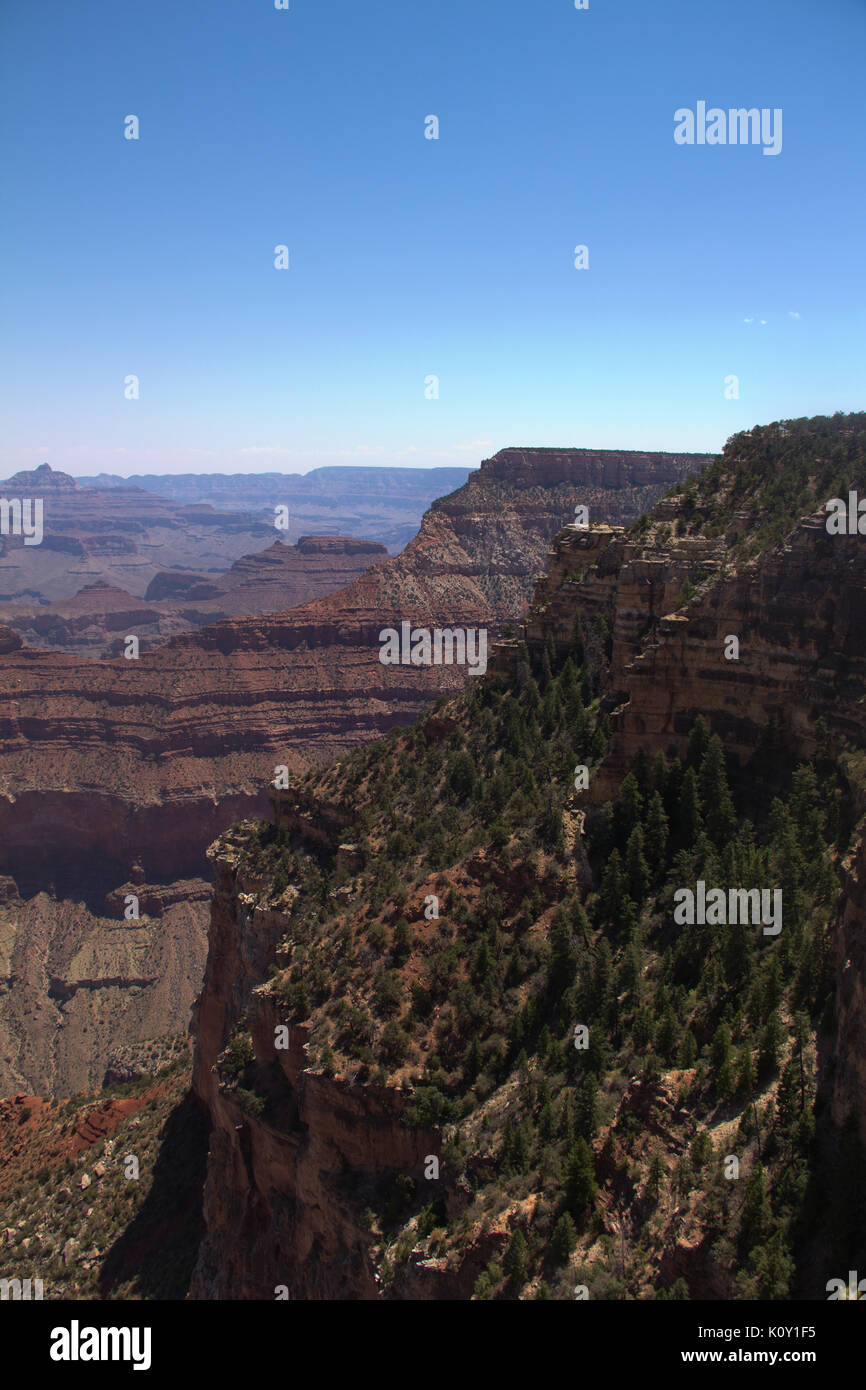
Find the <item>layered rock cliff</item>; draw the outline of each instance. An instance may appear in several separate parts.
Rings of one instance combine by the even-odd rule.
[[[23,647],[13,631],[0,648],[0,871],[12,875],[25,902],[12,913],[16,932],[9,993],[0,1000],[0,1026],[6,1034],[0,1084],[67,1092],[83,1079],[97,1083],[110,1056],[114,1023],[122,1016],[131,1038],[172,1034],[190,998],[187,982],[201,968],[207,906],[193,892],[183,921],[168,919],[161,930],[167,991],[120,970],[111,947],[113,922],[124,922],[118,887],[137,877],[171,896],[172,885],[206,873],[205,848],[226,826],[243,817],[267,814],[276,767],[286,767],[293,782],[307,769],[414,719],[444,691],[458,691],[468,677],[461,666],[382,666],[379,631],[407,619],[428,627],[489,627],[491,636],[523,611],[550,539],[581,503],[599,515],[635,514],[669,482],[681,478],[704,460],[699,456],[588,455],[583,451],[525,451],[488,461],[458,493],[435,504],[404,554],[388,560],[374,543],[315,536],[239,560],[225,576],[187,574],[188,583],[157,576],[152,588],[167,625],[179,613],[190,625],[221,610],[260,615],[226,618],[148,650],[150,626],[141,622],[141,656],[94,661]],[[91,994],[69,993],[63,983],[43,1006],[43,1023],[27,1009],[49,984],[45,961],[46,941],[58,942],[74,916],[97,962]],[[89,589],[58,613],[66,624],[88,623],[99,608],[120,637],[136,631],[137,607],[103,589]],[[267,609],[331,587],[339,569],[358,576],[340,591],[270,615]],[[74,487],[61,490],[77,514],[102,504],[93,490]],[[119,513],[129,501],[122,489],[107,489]],[[31,618],[36,628],[59,617],[45,610]],[[149,496],[141,515],[163,504]],[[11,1003],[15,991],[26,1003],[17,1011]],[[38,914],[27,902],[42,893]],[[85,1020],[83,999],[96,1001]]]
[[[354,1086],[308,1069],[303,1027],[284,1026],[286,1010],[258,988],[288,923],[284,911],[267,911],[253,901],[257,884],[244,873],[229,834],[214,853],[215,880],[207,974],[194,1022],[196,1041],[194,1085],[212,1123],[209,1171],[203,1197],[206,1231],[189,1294],[192,1298],[295,1299],[376,1298],[379,1279],[369,1253],[373,1238],[360,1213],[391,1176],[423,1173],[426,1155],[441,1151],[439,1131],[407,1127],[399,1122],[405,1099],[384,1087]],[[220,1054],[240,1021],[249,1034],[261,1074],[258,1097],[221,1083]],[[279,1025],[286,1027],[285,1046],[277,1047]],[[250,1108],[250,1099],[258,1100],[264,1114]]]
[[[250,616],[285,610],[331,593],[355,580],[370,566],[387,558],[387,550],[380,543],[341,536],[307,536],[291,546],[279,541],[256,553],[236,560],[225,574],[204,575],[177,569],[157,572],[141,599],[101,580],[93,580],[72,597],[34,607],[23,603],[0,605],[0,613],[30,646],[95,658],[121,655],[127,634],[137,634],[141,651],[153,650],[169,638],[232,616]]]
[[[170,885],[123,884],[99,906],[42,892],[22,900],[13,881],[8,877],[0,881],[0,1090],[5,1096],[22,1089],[34,1094],[66,1096],[99,1087],[119,1054],[141,1044],[144,1048],[185,1032],[205,962],[209,885],[202,879],[180,880]],[[138,898],[139,917],[126,918],[132,895]]]
[[[220,573],[236,559],[274,541],[273,525],[242,510],[221,512],[207,505],[183,506],[137,487],[84,488],[75,479],[44,464],[0,482],[0,499],[13,503],[41,502],[43,535],[39,544],[30,543],[11,526],[0,538],[0,604],[51,602],[72,596],[86,584],[99,580],[140,597],[156,573],[164,568],[193,566]]]
[[[456,494],[435,504],[403,555],[373,566],[345,589],[283,613],[217,622],[131,660],[86,661],[25,648],[0,655],[0,871],[12,872],[22,889],[44,882],[49,868],[57,882],[80,879],[96,853],[99,871],[123,879],[136,861],[153,882],[202,872],[206,845],[238,816],[264,813],[275,765],[287,765],[292,775],[383,733],[394,724],[410,722],[442,692],[461,688],[467,669],[454,666],[382,666],[379,631],[407,619],[423,627],[487,627],[492,635],[523,612],[552,537],[582,503],[594,517],[642,508],[668,482],[685,476],[703,461],[703,455],[608,455],[608,479],[595,453],[523,450],[517,460],[490,459]]]
[[[679,1283],[691,1297],[818,1297],[856,1233],[831,1194],[844,1169],[842,1126],[851,1117],[866,1144],[863,1050],[866,965],[862,949],[864,564],[859,536],[829,537],[817,504],[828,482],[866,481],[866,417],[852,417],[849,430],[820,421],[773,428],[766,466],[762,432],[732,440],[722,469],[630,531],[596,525],[559,534],[520,637],[499,644],[486,682],[413,730],[275,795],[274,827],[237,827],[214,848],[217,877],[206,979],[196,1013],[196,1092],[212,1127],[204,1207],[207,1232],[191,1288],[193,1297],[274,1297],[272,1282],[298,1298],[551,1297],[567,1297],[584,1278],[599,1297],[650,1297]],[[711,933],[671,935],[668,875],[734,872],[739,861],[793,884],[790,937],[733,948]],[[701,748],[700,785],[728,798],[726,764],[739,808],[739,830],[713,828],[709,800],[690,823],[668,794]],[[655,789],[665,863],[644,861],[641,815]],[[749,1180],[745,1204],[714,1166],[733,1152]],[[799,519],[772,504],[773,468],[793,488]],[[575,1059],[575,1017],[593,1025],[595,1056]],[[616,801],[602,840],[578,816]],[[589,792],[571,795],[574,758],[590,763]],[[405,1197],[381,1208],[384,1182],[402,1181]],[[726,1072],[732,1031],[738,1043],[739,1080]],[[437,1187],[425,1185],[429,1157],[443,1161]],[[757,839],[751,819],[777,797]],[[797,767],[799,801],[786,804]]]

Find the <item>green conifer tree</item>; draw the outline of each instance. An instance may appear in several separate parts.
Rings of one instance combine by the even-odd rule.
[[[551,1241],[551,1253],[554,1260],[558,1265],[566,1265],[577,1243],[577,1232],[571,1215],[566,1211],[560,1217],[555,1226]]]
[[[650,885],[650,873],[644,851],[644,833],[641,825],[637,823],[632,830],[628,840],[626,855],[625,882],[629,897],[640,907],[644,902]]]
[[[690,733],[686,761],[686,766],[696,771],[699,769],[708,746],[710,738],[709,729],[707,722],[703,715],[698,715],[694,722]]]
[[[597,1192],[594,1162],[592,1152],[584,1138],[578,1137],[571,1151],[565,1167],[565,1192],[567,1207],[575,1221],[581,1221],[595,1200]]]
[[[730,840],[736,830],[736,815],[728,783],[723,746],[719,737],[714,734],[710,739],[700,767],[699,784],[699,793],[705,812],[706,832],[717,848],[722,849]]]
[[[645,850],[653,883],[659,883],[665,875],[669,837],[669,824],[661,794],[656,790],[650,798],[647,818],[645,840]]]
[[[683,779],[678,821],[678,840],[683,848],[691,848],[697,841],[703,832],[704,823],[698,787],[698,780],[694,769],[689,767]]]
[[[515,1289],[520,1289],[526,1282],[528,1270],[528,1249],[526,1239],[519,1227],[512,1235],[505,1252],[503,1259],[503,1269]]]

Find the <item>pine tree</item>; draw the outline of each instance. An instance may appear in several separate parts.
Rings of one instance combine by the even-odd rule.
[[[690,1296],[689,1287],[685,1279],[681,1276],[673,1283],[667,1293],[667,1298],[672,1301],[690,1301]]]
[[[654,1048],[666,1064],[671,1064],[675,1053],[679,1030],[677,1019],[670,1004],[666,1009],[657,1027],[654,1043]]]
[[[800,886],[804,879],[806,866],[799,846],[793,822],[786,806],[778,798],[774,798],[771,806],[772,856],[773,870],[782,890],[786,921],[794,921],[801,897]]]
[[[811,765],[806,764],[799,767],[794,774],[790,807],[800,850],[807,863],[814,863],[821,858],[825,845],[823,832],[824,816],[821,796],[815,772]]]
[[[559,676],[559,682],[561,693],[564,698],[579,690],[578,672],[572,657],[570,653],[563,666]]]
[[[765,977],[762,992],[762,1010],[765,1015],[769,1015],[781,1002],[783,995],[783,985],[778,957],[774,956]]]
[[[543,1146],[547,1146],[552,1140],[554,1132],[554,1119],[552,1106],[549,1100],[541,1108],[538,1119],[538,1133],[540,1142]]]
[[[646,1048],[653,1036],[653,1016],[647,1005],[643,1005],[636,1010],[632,1028],[632,1037],[636,1050],[642,1051]]]
[[[749,1100],[753,1095],[757,1079],[751,1046],[746,1043],[741,1048],[738,1054],[736,1076],[736,1094],[745,1100]]]
[[[577,1243],[577,1232],[571,1215],[566,1211],[560,1217],[554,1229],[551,1242],[551,1254],[558,1265],[566,1264]]]
[[[556,684],[552,683],[547,686],[542,704],[541,719],[541,726],[544,737],[548,738],[563,726],[563,711]]]
[[[614,809],[611,802],[605,802],[601,808],[592,826],[591,835],[591,844],[593,852],[598,855],[601,862],[606,861],[614,847],[615,840],[614,817]]]
[[[552,679],[552,666],[546,649],[542,652],[541,669],[541,684],[543,688],[548,687]]]
[[[685,849],[694,845],[703,831],[703,822],[702,807],[699,794],[697,777],[693,768],[688,768],[683,779],[682,792],[678,822],[678,840]]]
[[[593,1019],[598,1018],[603,1021],[612,999],[613,991],[613,960],[610,946],[606,938],[602,938],[594,952],[589,993],[589,1002]]]
[[[493,965],[493,958],[486,938],[482,938],[476,949],[473,965],[473,975],[477,983],[482,985],[489,979]]]
[[[766,1240],[770,1231],[772,1220],[772,1212],[768,1195],[762,1166],[758,1165],[747,1185],[744,1200],[740,1226],[740,1236],[745,1250],[749,1251]]]
[[[664,807],[670,823],[674,825],[678,824],[682,795],[682,790],[685,770],[679,759],[675,758],[667,767],[663,794]]]
[[[475,763],[468,751],[462,750],[454,758],[449,775],[449,786],[459,800],[465,800],[472,794],[476,781]]]
[[[579,899],[575,899],[570,909],[570,922],[573,938],[579,937],[586,946],[589,942],[590,936],[590,926],[588,917],[582,903]]]
[[[525,1237],[519,1227],[513,1234],[506,1249],[503,1259],[503,1269],[515,1288],[520,1289],[525,1284],[528,1270],[528,1249]]]
[[[626,844],[632,831],[641,819],[643,800],[637,779],[633,773],[629,772],[621,783],[615,809],[615,822],[619,844]]]
[[[679,1067],[686,1070],[691,1069],[697,1061],[698,1051],[696,1040],[690,1028],[685,1028],[680,1041],[677,1062]]]
[[[715,1089],[720,1099],[725,1100],[732,1094],[734,1082],[731,1058],[731,1047],[730,1030],[726,1023],[720,1023],[714,1035],[711,1047],[711,1064]]]
[[[650,799],[646,826],[645,845],[652,881],[657,883],[664,877],[669,839],[669,824],[661,794],[656,790]]]
[[[593,1155],[584,1137],[579,1137],[573,1146],[566,1165],[564,1177],[567,1208],[576,1221],[582,1220],[588,1208],[594,1203],[597,1192]]]
[[[720,738],[714,734],[710,739],[700,767],[699,793],[705,812],[706,832],[718,849],[722,849],[728,842],[736,830],[736,815],[728,783],[723,747]]]
[[[724,950],[725,973],[728,984],[741,992],[749,987],[753,964],[753,943],[752,928],[735,922],[728,927]],[[729,882],[743,882],[744,878],[731,874],[722,880]]]
[[[532,1141],[531,1127],[522,1121],[515,1124],[509,1124],[506,1128],[503,1146],[503,1161],[506,1171],[521,1173],[526,1173],[529,1163]]]
[[[598,761],[604,756],[607,745],[607,739],[604,733],[600,728],[596,728],[590,741],[590,748],[589,750],[590,760],[594,763]]]
[[[760,1039],[758,1065],[759,1076],[763,1079],[774,1073],[778,1069],[779,1056],[783,1035],[782,1027],[777,1010],[774,1009],[768,1018],[761,1032]]]
[[[713,1146],[709,1135],[705,1129],[700,1129],[691,1143],[690,1155],[695,1171],[699,1173],[713,1155]]]
[[[625,896],[625,884],[621,857],[618,849],[614,849],[609,856],[602,878],[600,898],[603,911],[611,919],[615,921],[619,919],[622,909]]]
[[[589,1073],[578,1088],[575,1109],[575,1119],[574,1128],[575,1134],[587,1140],[591,1139],[597,1128],[597,1082],[595,1074]]]
[[[763,1248],[753,1250],[750,1263],[756,1277],[756,1296],[763,1300],[788,1300],[795,1266],[782,1231],[777,1231]]]
[[[629,992],[635,999],[639,1000],[642,988],[643,972],[643,954],[639,941],[633,938],[626,947],[620,972],[620,985],[622,989]]]
[[[475,1080],[480,1073],[482,1062],[482,1055],[477,1035],[474,1035],[467,1052],[464,1063],[464,1068],[466,1079],[471,1082]]]
[[[575,1122],[574,1105],[571,1094],[566,1092],[561,1105],[559,1121],[559,1137],[570,1145],[575,1136]]]
[[[644,852],[644,832],[638,823],[632,830],[628,840],[626,855],[626,885],[628,894],[639,907],[643,904],[649,888],[650,874]]]
[[[551,944],[551,955],[548,970],[549,988],[554,995],[559,996],[574,982],[577,972],[577,957],[573,943],[572,932],[565,911],[560,907],[554,915],[550,938]]]
[[[692,726],[689,739],[686,761],[686,767],[695,770],[699,769],[709,743],[710,737],[708,724],[703,715],[698,715]]]
[[[666,1178],[666,1170],[659,1154],[655,1154],[651,1162],[647,1179],[645,1194],[653,1204],[657,1202],[661,1192],[662,1185]]]
[[[579,689],[567,701],[564,712],[568,727],[570,730],[575,751],[582,757],[586,757],[589,752],[590,741],[589,724],[589,719],[582,702]]]
[[[558,658],[556,646],[551,632],[548,632],[545,647],[545,655],[547,658],[548,666],[551,673],[556,670],[558,663]]]

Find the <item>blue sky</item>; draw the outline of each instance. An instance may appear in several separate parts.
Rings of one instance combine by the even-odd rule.
[[[715,450],[733,431],[775,418],[864,408],[864,176],[866,0],[658,0],[594,0],[581,12],[568,0],[295,0],[282,12],[269,0],[160,0],[118,5],[96,0],[4,0],[0,16],[3,223],[2,474],[45,461],[71,472],[302,471],[325,463],[470,464],[508,444]],[[673,112],[703,100],[720,107],[783,108],[783,150],[774,158],[755,146],[677,146]],[[140,140],[122,138],[126,115],[140,117]],[[274,246],[289,245],[290,270],[274,269]],[[589,246],[589,270],[573,268],[575,245]],[[124,399],[124,379],[139,376],[140,399]],[[426,116],[439,117],[440,139],[424,139]],[[439,399],[424,398],[427,376],[439,376]],[[725,399],[725,379],[738,377],[739,399]]]

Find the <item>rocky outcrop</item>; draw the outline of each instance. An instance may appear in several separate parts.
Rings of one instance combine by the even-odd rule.
[[[354,1086],[307,1068],[304,1027],[288,1028],[288,1047],[276,1047],[276,1031],[282,1021],[278,1002],[260,987],[288,921],[286,913],[253,906],[254,883],[246,882],[229,835],[213,851],[215,881],[206,976],[192,1026],[196,1040],[194,1087],[212,1123],[204,1206],[206,1230],[189,1293],[193,1299],[376,1299],[379,1282],[369,1255],[372,1237],[361,1216],[368,1195],[390,1175],[403,1174],[422,1181],[426,1155],[440,1153],[440,1132],[401,1124],[402,1097],[386,1087]],[[263,1114],[251,1113],[242,1095],[219,1076],[219,1055],[240,1023],[249,1031],[266,1106]]]
[[[6,1095],[21,1087],[38,1094],[69,1095],[101,1085],[119,1046],[157,1047],[163,1039],[185,1032],[205,960],[210,885],[201,879],[166,885],[127,884],[105,904],[101,913],[79,901],[56,899],[43,891],[26,901],[8,892],[0,903],[0,1092]],[[125,918],[126,893],[139,896],[140,918]]]
[[[521,634],[531,646],[551,639],[565,648],[577,632],[586,638],[601,615],[608,620],[612,638],[605,682],[613,736],[607,756],[594,775],[587,800],[597,804],[609,798],[637,753],[683,756],[693,719],[703,713],[735,761],[748,762],[768,725],[776,722],[793,757],[809,757],[815,752],[815,723],[822,717],[832,734],[862,742],[866,729],[859,693],[866,675],[866,560],[856,537],[834,537],[830,544],[821,516],[806,517],[782,543],[735,570],[727,558],[725,543],[685,536],[647,547],[620,529],[604,526],[570,527],[555,539],[547,573],[539,582]],[[514,640],[499,647],[492,667],[505,672],[513,669],[519,644]],[[737,657],[727,639],[737,639]]]

